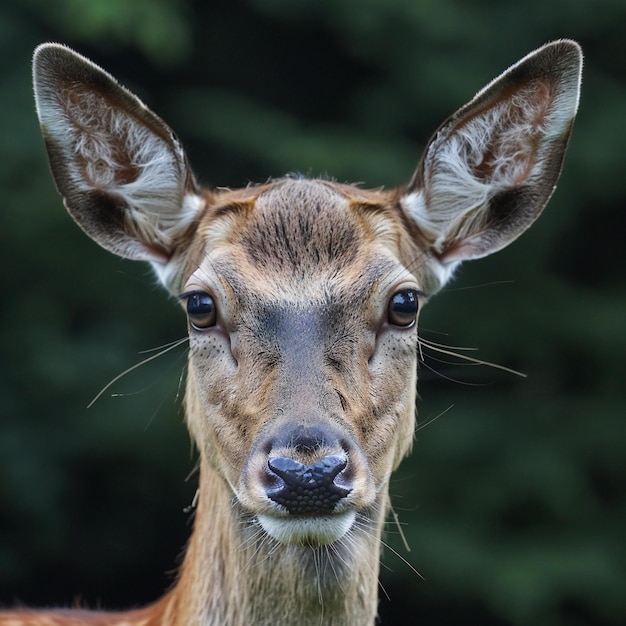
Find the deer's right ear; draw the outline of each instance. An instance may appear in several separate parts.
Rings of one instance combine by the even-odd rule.
[[[56,44],[43,44],[36,49],[33,62],[33,77],[37,111],[55,182],[69,212],[86,233],[106,249],[126,258],[150,261],[158,271],[175,253],[177,241],[193,220],[202,204],[181,145],[169,127],[134,95],[117,83],[113,77],[87,59],[64,46]]]

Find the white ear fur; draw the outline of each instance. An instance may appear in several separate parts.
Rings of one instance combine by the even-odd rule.
[[[539,215],[555,187],[578,103],[582,55],[577,43],[561,40],[543,47],[527,56],[481,90],[474,99],[445,122],[429,143],[422,161],[403,201],[405,208],[431,244],[431,268],[440,286],[448,280],[459,262],[487,255],[507,245],[523,232]]]
[[[87,59],[59,44],[44,44],[35,51],[33,68],[36,106],[55,181],[69,212],[84,230],[102,246],[123,257],[152,261],[159,275],[166,273],[165,266],[173,256],[177,239],[195,218],[201,206],[182,146],[170,129],[135,96],[118,84],[110,75]]]

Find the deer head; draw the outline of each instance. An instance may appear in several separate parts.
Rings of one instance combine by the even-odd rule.
[[[70,214],[84,231],[105,249],[126,258],[148,261],[165,288],[180,301],[188,316],[189,354],[186,401],[187,423],[201,455],[200,503],[192,542],[173,599],[195,591],[183,624],[202,618],[207,623],[319,623],[322,603],[328,624],[365,624],[374,621],[380,533],[387,508],[389,477],[410,449],[414,432],[419,308],[450,279],[459,263],[493,253],[513,241],[537,219],[556,186],[578,102],[582,53],[573,41],[556,41],[532,53],[506,71],[442,124],[427,146],[413,178],[404,189],[369,191],[335,182],[290,176],[238,190],[204,189],[197,185],[181,144],[166,124],[102,69],[62,45],[45,44],[35,52],[34,77],[37,108],[54,178]],[[226,571],[242,569],[241,553],[272,555],[272,564],[259,565],[251,580],[208,583],[211,557]],[[315,558],[333,559],[332,568],[322,569]],[[222,600],[216,600],[212,585],[222,590]],[[225,554],[218,542],[239,554]]]

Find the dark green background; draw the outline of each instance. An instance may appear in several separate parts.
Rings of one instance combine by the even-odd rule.
[[[412,552],[406,553],[394,524],[389,524],[387,541],[424,576],[424,581],[389,550],[385,550],[381,610],[384,624],[577,626],[626,624],[626,488],[624,210],[626,195],[623,152],[626,141],[626,2],[622,0],[527,0],[521,3],[454,0],[241,0],[225,2],[158,0],[2,0],[0,7],[0,279],[0,603],[45,605],[83,603],[115,609],[154,600],[170,582],[191,525],[184,511],[195,490],[194,457],[182,420],[178,387],[185,360],[184,346],[127,375],[89,409],[86,405],[108,381],[146,356],[140,353],[185,336],[185,319],[176,304],[157,288],[146,266],[116,259],[89,241],[69,219],[54,191],[36,121],[30,87],[30,56],[35,45],[48,39],[68,43],[114,73],[171,123],[185,143],[201,182],[235,187],[295,170],[373,186],[402,184],[410,178],[425,142],[438,124],[503,69],[540,44],[559,37],[574,37],[584,46],[586,61],[581,107],[560,185],[545,214],[528,234],[495,257],[464,266],[456,279],[426,310],[421,319],[424,336],[450,345],[478,347],[476,356],[527,372],[526,380],[485,367],[446,364],[429,357],[420,372],[420,423],[447,412],[418,432],[414,452],[391,483],[391,493]]]

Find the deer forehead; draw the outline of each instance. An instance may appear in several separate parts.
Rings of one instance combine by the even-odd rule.
[[[322,180],[283,179],[259,188],[242,200],[241,192],[227,192],[213,208],[209,207],[198,230],[204,243],[203,253],[191,261],[187,287],[218,286],[240,302],[248,300],[274,306],[289,303],[299,308],[313,304],[344,303],[350,300],[365,301],[371,293],[407,280],[417,280],[405,269],[402,258],[405,247],[415,248],[402,229],[400,210],[389,201],[386,194],[368,192]]]

